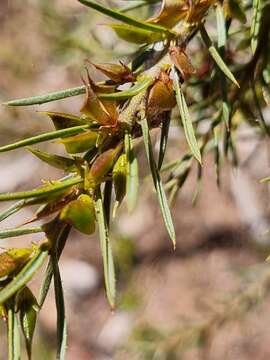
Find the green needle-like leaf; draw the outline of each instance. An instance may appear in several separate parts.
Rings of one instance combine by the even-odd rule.
[[[221,48],[225,46],[226,42],[226,31],[225,20],[223,11],[222,6],[218,3],[217,7],[216,8],[217,29],[218,33],[218,48]]]
[[[0,193],[0,201],[4,201],[17,200],[31,198],[43,197],[56,193],[74,185],[76,185],[81,183],[84,181],[79,177],[75,177],[75,178],[54,184],[50,185],[46,185],[36,189],[28,191],[17,192],[11,193]]]
[[[108,8],[107,8],[96,2],[89,0],[79,0],[79,2],[95,10],[116,20],[120,21],[124,23],[138,28],[155,32],[164,33],[169,35],[174,35],[174,33],[165,27],[152,24],[146,22],[140,21],[123,13],[120,11]]]
[[[98,195],[96,202],[96,212],[97,220],[99,228],[99,233],[100,243],[103,261],[104,272],[105,286],[107,298],[110,305],[113,310],[115,306],[116,289],[115,291],[115,273],[113,257],[109,234],[108,226],[101,196],[100,191]]]
[[[20,348],[20,339],[19,326],[15,311],[15,306],[14,299],[11,299],[8,305],[8,360],[19,360],[21,359]]]
[[[170,112],[164,121],[163,120],[161,131],[160,145],[158,161],[158,168],[159,172],[162,167],[163,162],[167,146],[169,130],[170,126],[170,119],[171,115]]]
[[[62,222],[57,217],[49,224],[51,225],[47,224],[47,230],[49,225],[50,228],[51,226],[51,230],[47,231],[46,234],[51,243],[57,244],[57,255],[59,260],[66,243],[66,241],[70,232],[71,226]],[[40,290],[39,297],[39,301],[38,301],[40,308],[43,306],[45,300],[50,287],[51,282],[53,275],[53,265],[52,258],[50,257],[43,280]]]
[[[57,353],[56,360],[64,360],[67,344],[67,324],[65,314],[65,307],[63,291],[58,262],[58,255],[54,253],[51,255],[53,268],[54,284],[55,299],[57,314]]]
[[[12,106],[23,106],[36,105],[46,103],[53,101],[59,100],[70,97],[81,95],[86,93],[86,89],[84,85],[82,86],[76,87],[63,90],[49,93],[48,94],[30,97],[12,100],[4,103],[3,105]]]
[[[4,303],[15,294],[29,282],[35,274],[45,261],[48,255],[48,251],[41,248],[39,248],[36,253],[31,259],[23,268],[13,279],[13,280],[0,291],[0,303]]]
[[[70,136],[75,135],[82,132],[85,129],[89,128],[89,125],[82,125],[78,126],[72,127],[66,129],[58,130],[46,133],[29,138],[10,144],[0,147],[0,152],[5,152],[24,147],[39,143],[44,142],[55,139]]]
[[[142,92],[148,88],[154,80],[148,77],[144,77],[140,79],[139,79],[136,84],[129,88],[129,89],[113,93],[106,93],[98,94],[99,99],[114,100],[122,100],[130,98]]]
[[[68,89],[54,92],[43,95],[25,98],[12,100],[4,103],[4,105],[11,106],[26,106],[42,104],[62,99],[83,94],[85,94],[86,90],[85,86],[76,87]],[[99,93],[98,95],[100,99],[113,100],[120,100],[127,99],[136,95],[147,88],[151,83],[153,79],[145,78],[138,82],[129,89],[112,93]]]
[[[4,220],[13,214],[14,214],[24,207],[26,203],[26,201],[24,200],[17,202],[5,210],[0,213],[0,222]]]
[[[240,87],[237,81],[232,73],[221,57],[219,53],[212,43],[210,38],[203,25],[200,28],[201,36],[208,49],[211,56],[221,71],[225,74],[227,78],[233,82],[237,87]]]
[[[8,238],[12,237],[16,237],[24,235],[38,233],[43,232],[43,231],[42,227],[33,227],[31,228],[20,228],[10,229],[0,230],[0,239]]]
[[[262,7],[261,0],[253,0],[253,5],[252,3],[253,10],[251,26],[250,30],[251,44],[251,49],[253,53],[254,54],[256,50],[258,42],[258,37],[260,28],[260,24],[262,13]]]
[[[147,119],[143,118],[141,121],[141,126],[143,134],[143,138],[145,146],[146,153],[154,184],[155,188],[157,192],[159,202],[165,225],[167,229],[169,235],[173,243],[174,248],[175,250],[176,244],[175,232],[171,215],[166,196],[160,177],[154,158],[149,130]]]
[[[177,104],[180,112],[180,115],[184,129],[185,136],[191,152],[198,161],[200,164],[201,162],[201,155],[199,146],[196,139],[191,119],[189,113],[187,105],[180,85],[178,76],[176,71],[175,69],[173,76],[173,82],[176,95]]]
[[[133,211],[136,205],[138,196],[138,188],[139,184],[138,173],[138,163],[135,152],[134,151],[132,143],[132,138],[130,134],[126,132],[125,137],[125,151],[127,158],[127,181],[126,185],[127,189],[127,203],[129,212]]]

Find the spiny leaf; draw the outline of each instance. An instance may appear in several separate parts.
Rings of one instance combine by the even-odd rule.
[[[45,261],[47,257],[48,253],[47,249],[39,248],[31,259],[23,268],[13,279],[8,285],[1,289],[0,294],[0,303],[4,303],[28,283]]]
[[[200,30],[202,38],[205,44],[208,48],[210,54],[214,61],[221,71],[225,74],[227,78],[233,82],[237,87],[240,87],[237,81],[234,76],[230,70],[224,62],[217,50],[212,43],[210,38],[203,25],[201,25]]]
[[[77,126],[65,129],[53,131],[22,140],[17,142],[0,147],[0,152],[4,152],[9,151],[20,148],[47,141],[58,138],[74,135],[82,132],[84,129],[89,128],[89,125],[79,125],[81,126]]]
[[[76,177],[65,181],[50,185],[46,185],[39,188],[34,189],[34,190],[18,192],[10,193],[0,193],[0,201],[4,201],[17,200],[31,198],[42,197],[56,193],[61,191],[69,187],[82,183],[83,181],[81,177]]]
[[[75,165],[75,161],[73,159],[45,152],[29,147],[27,149],[42,161],[54,167],[59,169],[72,171],[76,171],[77,169]]]
[[[260,24],[262,13],[262,7],[261,0],[253,0],[252,4],[253,10],[251,26],[250,30],[251,42],[251,49],[253,53],[254,54],[256,50],[258,42],[258,37],[260,28]]]
[[[139,21],[136,19],[124,14],[117,10],[110,9],[105,7],[100,4],[90,0],[79,0],[79,2],[87,6],[116,20],[118,20],[126,24],[142,29],[160,33],[164,33],[170,35],[175,34],[165,27],[152,24],[141,21]]]
[[[131,134],[127,133],[125,135],[125,151],[127,159],[127,186],[126,184],[127,190],[127,203],[129,212],[132,212],[136,206],[138,194],[138,187],[139,183],[138,174],[138,162],[133,147]]]
[[[97,220],[99,228],[99,233],[101,249],[103,260],[104,273],[105,285],[106,293],[108,301],[113,310],[115,306],[115,298],[116,294],[115,285],[115,272],[114,267],[113,256],[109,236],[108,225],[106,219],[101,196],[99,191],[98,197],[96,201],[96,212]]]
[[[1,239],[20,236],[30,234],[38,233],[43,231],[42,227],[35,227],[31,228],[20,228],[10,229],[0,230],[0,239]]]
[[[20,360],[21,358],[20,343],[20,339],[19,326],[15,311],[15,306],[14,301],[12,298],[8,306],[8,360]]]
[[[186,139],[189,146],[190,150],[199,163],[201,163],[201,155],[200,151],[195,135],[191,119],[189,113],[187,105],[180,85],[178,76],[176,71],[174,71],[173,78],[174,86],[176,94],[176,98],[182,122],[184,129]]]
[[[140,122],[143,134],[143,138],[147,157],[153,180],[155,188],[157,192],[159,202],[165,225],[167,229],[169,235],[173,243],[174,248],[175,250],[176,245],[175,232],[171,215],[166,196],[160,177],[154,158],[149,130],[147,120],[148,119],[144,118]]]

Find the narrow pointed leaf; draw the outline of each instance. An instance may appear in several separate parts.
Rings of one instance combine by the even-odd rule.
[[[225,46],[226,42],[226,31],[225,20],[223,10],[221,5],[219,3],[216,8],[217,29],[218,33],[218,48],[221,48]]]
[[[56,168],[63,170],[76,171],[75,161],[73,159],[45,152],[29,147],[27,149],[34,155],[40,159],[42,161]]]
[[[26,287],[20,291],[18,296],[17,303],[17,307],[19,311],[20,322],[26,345],[27,354],[29,360],[31,360],[32,356],[32,345],[33,337],[35,329],[36,321],[37,317],[38,305],[35,297],[29,288]]]
[[[72,186],[75,185],[82,183],[83,181],[80,177],[76,177],[62,182],[61,182],[51,185],[46,185],[39,188],[34,189],[34,190],[18,192],[10,193],[0,193],[0,201],[4,201],[17,200],[31,198],[42,197],[56,193]]]
[[[49,93],[48,94],[30,97],[18,99],[13,100],[5,102],[4,105],[11,106],[22,106],[37,105],[47,103],[53,101],[59,100],[70,97],[81,95],[86,93],[86,89],[84,85],[82,86],[76,87],[58,91]]]
[[[120,11],[104,7],[101,4],[94,1],[88,0],[79,0],[80,3],[93,9],[116,20],[121,21],[121,22],[138,28],[155,32],[170,34],[174,34],[168,29],[162,26],[160,26],[140,21],[123,13]]]
[[[200,29],[201,31],[201,35],[204,42],[208,48],[210,54],[214,61],[221,71],[225,74],[227,78],[233,82],[237,87],[240,87],[237,81],[234,76],[221,57],[219,53],[212,43],[210,38],[205,29],[202,25]]]
[[[43,264],[47,258],[48,254],[48,251],[40,248],[36,252],[36,253],[33,257],[13,279],[10,283],[0,290],[0,303],[4,303],[15,294],[19,290],[25,286],[32,278],[38,270]]]
[[[78,95],[85,94],[86,90],[85,86],[81,86],[60,91],[53,92],[43,95],[25,98],[12,100],[5,103],[3,105],[12,106],[26,106],[42,104]],[[149,86],[152,80],[148,78],[138,82],[133,86],[129,89],[117,92],[111,93],[99,93],[98,96],[100,99],[113,100],[119,100],[126,99],[130,97],[134,96],[145,89]],[[47,114],[50,115],[50,113]]]
[[[21,360],[20,343],[20,339],[19,326],[15,311],[14,299],[13,301],[13,298],[10,302],[8,310],[8,360]]]
[[[128,42],[138,44],[149,44],[158,41],[162,40],[164,38],[164,34],[151,31],[124,24],[110,24],[109,27],[113,29],[119,38]]]
[[[57,313],[57,353],[56,360],[65,360],[65,355],[67,344],[67,325],[65,313],[65,307],[63,290],[58,263],[58,256],[54,252],[51,256],[53,269],[54,285],[55,300]]]
[[[189,146],[190,150],[195,158],[197,159],[200,164],[201,162],[201,155],[199,146],[196,139],[191,119],[189,113],[187,105],[182,91],[177,73],[174,71],[173,79],[176,96],[177,103],[180,113],[180,115],[184,129],[186,139]]]
[[[110,305],[113,310],[115,306],[116,289],[115,291],[115,274],[113,258],[112,250],[109,235],[108,225],[106,219],[103,203],[101,198],[101,194],[99,192],[99,196],[96,202],[96,213],[99,230],[100,243],[103,261],[104,272],[105,286],[107,298]]]
[[[167,117],[163,120],[161,131],[160,146],[159,150],[158,165],[159,172],[162,167],[163,162],[166,151],[168,139],[170,124],[170,112]]]
[[[70,232],[71,226],[59,221],[58,217],[52,221],[51,225],[54,230],[53,234],[46,234],[49,238],[50,242],[56,244],[56,251],[58,259],[60,258]],[[52,258],[50,257],[39,293],[39,299],[38,301],[40,308],[43,306],[45,300],[48,293],[53,275],[53,265]]]
[[[253,0],[253,10],[251,26],[250,30],[251,42],[251,47],[253,54],[255,53],[257,46],[258,42],[258,38],[262,13],[262,7],[261,0]]]
[[[10,229],[0,230],[0,239],[3,239],[12,237],[16,237],[24,235],[38,233],[43,232],[43,231],[42,227],[34,227],[32,228],[20,228]]]
[[[138,187],[139,183],[138,174],[138,162],[133,147],[131,134],[127,133],[125,135],[125,151],[127,159],[127,176],[126,183],[127,199],[127,203],[129,212],[133,211],[136,205],[138,196]]]
[[[143,77],[143,78],[138,80],[133,86],[126,90],[121,91],[113,93],[108,93],[98,94],[98,95],[100,99],[113,100],[122,100],[133,97],[134,96],[142,92],[148,88],[152,82],[153,81],[151,78],[147,77]]]
[[[0,152],[4,152],[9,151],[20,148],[47,141],[59,138],[75,135],[79,133],[83,132],[84,129],[89,128],[89,125],[79,125],[81,126],[77,126],[65,129],[53,131],[22,140],[17,142],[0,147]]]
[[[149,130],[148,124],[146,118],[141,120],[141,126],[143,134],[143,138],[145,146],[146,153],[154,184],[157,193],[160,206],[165,225],[167,229],[169,235],[173,243],[174,250],[176,246],[175,232],[171,215],[166,196],[160,177],[154,158]]]
[[[16,213],[21,209],[24,207],[26,202],[23,200],[18,202],[17,202],[5,210],[0,213],[0,222],[4,220],[10,216]]]

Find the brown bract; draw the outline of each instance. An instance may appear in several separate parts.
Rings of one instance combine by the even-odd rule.
[[[90,120],[99,124],[103,126],[115,126],[117,122],[118,116],[117,107],[117,103],[114,101],[101,101],[97,94],[100,87],[94,83],[87,70],[87,83],[85,83],[86,89],[86,97],[84,102],[80,110],[83,114],[87,116]],[[108,91],[111,92],[111,88],[108,88]]]
[[[170,57],[172,62],[176,67],[179,71],[183,80],[185,80],[196,73],[196,70],[190,61],[187,55],[184,50],[180,47],[175,46],[171,46],[169,50]]]
[[[116,83],[134,82],[136,78],[136,77],[129,68],[128,66],[121,62],[118,64],[105,63],[97,64],[90,62],[96,69],[100,71],[104,74],[110,79]]]
[[[160,11],[157,16],[148,19],[148,22],[164,26],[170,28],[174,27],[179,21],[183,20],[191,24],[198,23],[202,20],[208,10],[210,6],[217,2],[216,0],[199,0],[195,1],[189,0],[163,0],[162,6]]]
[[[174,94],[172,82],[169,75],[166,71],[162,69],[159,74],[158,78],[155,81],[149,92],[148,100],[147,105],[147,113],[149,118],[154,117],[157,115],[166,111],[170,111],[176,104],[175,96]]]

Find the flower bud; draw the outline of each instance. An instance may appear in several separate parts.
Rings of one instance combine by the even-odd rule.
[[[149,92],[147,107],[148,116],[151,117],[155,116],[163,112],[171,110],[176,104],[175,96],[174,93],[171,79],[165,70],[161,70],[158,78],[153,85]]]
[[[170,57],[172,62],[180,72],[181,75],[184,81],[185,80],[191,75],[193,75],[196,73],[196,69],[194,68],[185,52],[182,48],[175,46],[171,46],[169,50]]]
[[[127,167],[127,159],[126,154],[121,154],[117,161],[116,162],[113,168],[113,182],[115,191],[116,201],[120,204],[124,197],[126,193],[126,187]]]
[[[79,231],[85,234],[91,234],[95,232],[95,208],[93,199],[89,196],[85,194],[81,194],[77,199],[70,202],[64,207],[60,214],[60,219],[71,225]]]
[[[94,187],[104,181],[106,176],[110,170],[111,170],[119,155],[122,150],[122,143],[121,143],[115,148],[107,150],[97,157],[97,158],[94,162],[87,176],[87,180],[89,183],[89,187]]]

